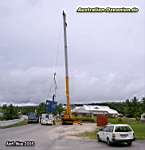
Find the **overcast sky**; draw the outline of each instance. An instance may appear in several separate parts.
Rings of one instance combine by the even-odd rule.
[[[74,0],[70,1],[66,0],[57,1],[39,0],[0,0],[0,104],[7,103],[25,104],[34,103],[39,103],[52,95],[53,90],[50,90],[53,84],[53,74],[56,70],[57,76],[57,86],[58,84],[57,96],[58,102],[65,102],[64,58],[63,37],[63,33],[62,10],[65,10],[67,14],[67,23],[68,43],[69,63],[70,85],[71,102],[92,102],[125,100],[134,96],[140,97],[145,96],[145,4],[144,0]],[[108,6],[113,7],[130,7],[135,6],[139,8],[139,13],[133,13],[110,14],[100,13],[77,13],[76,9],[81,6],[88,7],[104,7]]]

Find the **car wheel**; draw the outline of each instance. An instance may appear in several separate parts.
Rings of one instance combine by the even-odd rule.
[[[97,135],[97,138],[98,142],[101,142],[99,135]]]
[[[132,145],[132,142],[129,142],[127,143],[129,147],[130,146]]]
[[[109,139],[108,137],[107,139],[107,145],[109,145],[110,147],[111,143]]]

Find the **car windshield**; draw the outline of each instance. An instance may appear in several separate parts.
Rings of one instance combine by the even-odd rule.
[[[49,119],[49,115],[44,116]]]
[[[30,117],[34,118],[37,117],[35,113],[29,113],[28,116],[28,117],[32,118]]]
[[[48,115],[46,115],[43,116],[42,114],[42,118],[45,119],[53,119],[52,116],[47,114]]]
[[[130,127],[128,126],[116,126],[115,131],[116,132],[128,132],[132,131]]]

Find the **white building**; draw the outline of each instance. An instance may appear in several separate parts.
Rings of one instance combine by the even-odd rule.
[[[75,107],[72,111],[73,114],[77,116],[90,116],[100,114],[104,113],[102,114],[107,114],[113,116],[118,116],[119,114],[116,110],[109,108],[111,107],[105,106],[91,105],[82,105],[84,106]]]
[[[145,121],[145,114],[144,112],[141,116],[141,121]]]

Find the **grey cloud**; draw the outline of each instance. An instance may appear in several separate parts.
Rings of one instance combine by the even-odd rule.
[[[71,82],[70,81],[71,96],[72,102],[82,102],[93,101],[98,100],[96,101],[107,100],[120,100],[134,96],[143,96],[143,90],[145,87],[143,82],[144,78],[139,76],[129,75],[125,74],[121,75],[121,74],[110,73],[106,74],[93,76],[88,72],[75,71],[71,71],[71,78],[70,76]],[[49,90],[53,84],[53,79],[52,68],[30,68],[25,70],[12,70],[8,72],[1,74],[0,89],[0,95],[4,95],[0,99],[1,102],[5,101],[10,103],[12,101],[15,103],[22,103],[26,102],[33,103],[38,103],[45,100],[47,98],[51,98],[53,90],[49,91]],[[65,89],[64,72],[63,68],[57,68],[58,73],[57,80],[58,87],[57,94],[57,98],[59,102],[65,102]]]

